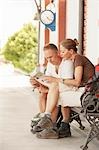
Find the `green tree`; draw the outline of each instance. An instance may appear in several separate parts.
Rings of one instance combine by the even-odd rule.
[[[9,37],[7,42],[3,48],[3,52],[5,59],[11,61],[15,67],[19,68],[24,71],[29,73],[30,72],[33,70],[37,63],[37,54],[38,56],[37,51],[37,31],[35,27],[33,27],[32,23],[28,23],[30,24],[25,24],[21,30],[15,33],[10,38]]]

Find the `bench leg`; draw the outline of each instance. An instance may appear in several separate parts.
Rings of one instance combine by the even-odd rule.
[[[71,113],[71,117],[70,122],[72,122],[74,120],[78,122],[79,126],[80,129],[83,130],[84,130],[85,127],[83,126],[79,115],[78,113],[72,110]]]
[[[58,129],[59,128],[62,120],[63,119],[61,111],[61,106],[59,106],[58,109],[57,122],[56,120],[57,124]]]
[[[84,145],[81,146],[81,149],[83,150],[87,150],[88,148],[88,143],[94,139],[95,137],[99,136],[99,133],[95,133],[95,129],[94,128],[96,127],[92,126],[87,137],[87,139]]]
[[[96,118],[95,118],[90,121],[91,127],[91,128],[87,137],[87,139],[84,145],[81,146],[81,149],[83,150],[87,150],[88,148],[88,143],[94,139],[95,138],[99,139],[99,121],[95,121]],[[90,119],[89,115],[87,119],[89,122],[89,117]]]

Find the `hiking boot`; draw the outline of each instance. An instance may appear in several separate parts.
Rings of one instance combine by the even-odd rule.
[[[59,137],[61,138],[66,137],[70,137],[71,135],[70,127],[69,123],[61,122],[61,124],[59,130]]]
[[[41,139],[58,139],[59,137],[58,130],[55,130],[54,128],[51,128],[47,129],[42,130],[44,131],[38,132],[36,134],[36,136]]]
[[[40,113],[36,114],[33,118],[32,117],[31,124],[32,129],[34,125],[35,127],[41,119]]]
[[[51,118],[50,119],[47,115],[43,115],[45,116],[41,118],[41,119],[36,126],[33,127],[34,132],[39,132],[45,129],[47,129],[53,127],[53,124]]]

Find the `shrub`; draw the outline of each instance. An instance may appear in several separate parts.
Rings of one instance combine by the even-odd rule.
[[[9,37],[7,42],[3,48],[2,50],[4,55],[5,59],[12,62],[15,67],[19,68],[24,71],[29,73],[30,72],[32,71],[37,63],[37,34],[36,28],[30,23],[29,24],[25,24],[21,30],[15,33],[10,37]]]

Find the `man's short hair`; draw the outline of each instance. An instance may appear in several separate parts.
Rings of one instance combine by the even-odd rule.
[[[57,46],[55,44],[49,43],[44,46],[44,51],[50,49],[57,52],[58,50]]]

